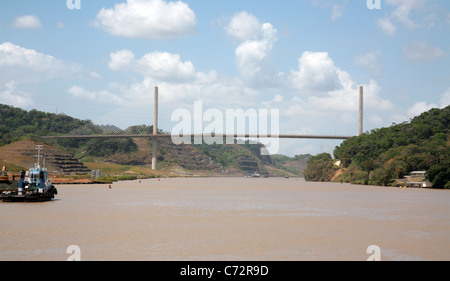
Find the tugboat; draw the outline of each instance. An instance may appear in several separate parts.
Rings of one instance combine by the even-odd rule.
[[[22,170],[19,182],[17,191],[9,191],[5,192],[0,195],[0,199],[4,202],[39,202],[48,201],[52,200],[57,193],[57,189],[53,185],[47,171],[46,167],[40,167],[39,162],[39,151],[38,154],[38,160],[34,167],[27,172]]]

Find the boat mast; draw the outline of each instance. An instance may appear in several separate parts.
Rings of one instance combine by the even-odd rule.
[[[40,151],[43,147],[43,145],[36,145],[36,148],[34,148],[38,150],[38,154],[36,155],[37,159],[37,164],[35,164],[36,168],[39,169],[40,167]]]

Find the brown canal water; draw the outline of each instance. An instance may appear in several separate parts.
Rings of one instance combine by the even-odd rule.
[[[63,261],[77,256],[82,260],[169,260],[231,260],[235,261],[310,260],[350,260],[363,261],[372,257],[375,252],[367,251],[372,244],[379,249],[376,253],[381,260],[450,260],[450,192],[445,190],[415,189],[403,189],[388,187],[361,186],[336,183],[310,183],[301,179],[267,178],[162,178],[145,180],[113,183],[110,190],[107,185],[57,185],[58,193],[54,201],[38,203],[0,203],[0,260],[50,260]],[[71,252],[72,245],[76,246],[77,251]]]

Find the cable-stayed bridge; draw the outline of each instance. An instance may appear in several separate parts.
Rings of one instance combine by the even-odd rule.
[[[236,139],[240,138],[251,139],[269,139],[273,138],[280,139],[317,139],[340,140],[346,140],[355,136],[331,135],[308,135],[286,134],[227,134],[213,134],[185,134],[181,135],[158,132],[158,87],[155,87],[154,102],[154,123],[152,127],[143,125],[133,126],[127,129],[128,130],[107,131],[102,134],[83,134],[83,129],[77,129],[74,133],[70,133],[65,135],[51,136],[44,136],[43,139],[102,139],[125,138],[149,138],[153,139],[152,168],[156,170],[157,152],[157,140],[160,138],[170,138],[174,141],[177,140],[213,138],[218,139]],[[362,135],[363,107],[363,88],[360,86],[359,93],[359,135]]]

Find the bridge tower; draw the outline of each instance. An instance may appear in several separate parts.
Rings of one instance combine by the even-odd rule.
[[[157,135],[158,131],[157,132],[158,124],[158,87],[155,87],[154,94],[154,113],[153,120],[154,118],[153,131],[153,135]],[[156,170],[157,168],[157,139],[155,136],[152,141],[152,170]]]
[[[363,86],[360,86],[359,91],[359,128],[358,135],[362,135],[363,133]]]

